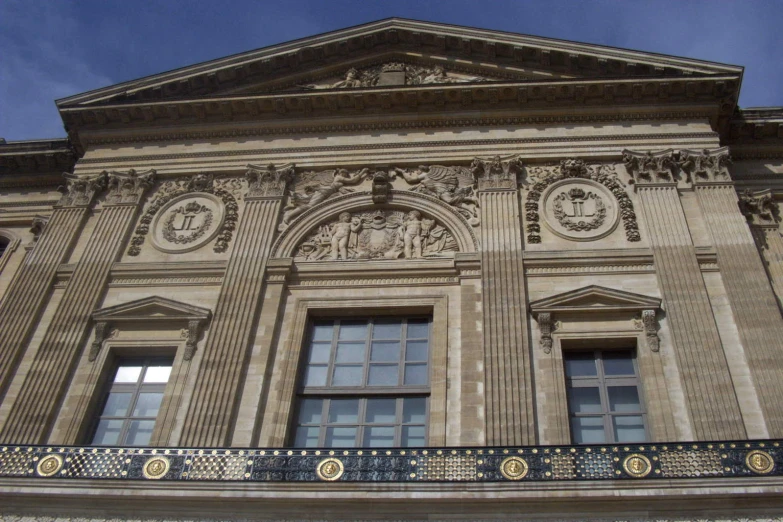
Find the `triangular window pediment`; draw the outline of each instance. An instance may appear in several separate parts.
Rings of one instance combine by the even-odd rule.
[[[141,322],[147,320],[154,320],[207,321],[211,315],[211,310],[156,296],[146,298],[97,310],[92,315],[94,322]]]
[[[567,292],[532,302],[529,307],[534,314],[545,312],[580,312],[603,311],[630,311],[653,310],[660,308],[661,299],[614,289],[594,285]]]

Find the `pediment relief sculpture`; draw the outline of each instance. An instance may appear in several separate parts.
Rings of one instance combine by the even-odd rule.
[[[297,249],[294,258],[299,261],[395,259],[401,258],[412,259],[439,257],[450,257],[458,250],[456,242],[449,231],[435,220],[424,215],[419,210],[382,210],[378,209],[351,213],[343,211],[336,220],[324,224],[307,236]]]
[[[338,89],[401,85],[422,85],[465,83],[493,81],[491,78],[479,77],[455,71],[447,71],[442,65],[425,66],[408,64],[399,62],[389,62],[383,64],[362,69],[350,68],[338,79],[331,79],[318,83],[300,86],[309,89]]]

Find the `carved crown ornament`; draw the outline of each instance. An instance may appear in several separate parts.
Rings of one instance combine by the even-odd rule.
[[[686,150],[675,151],[671,149],[657,152],[648,151],[644,152],[636,152],[628,150],[623,150],[623,163],[633,182],[638,186],[666,183],[676,183],[681,180],[690,184],[728,183],[732,181],[727,167],[732,163],[727,146],[716,149],[705,149],[700,151]]]
[[[612,164],[587,164],[582,159],[571,158],[560,161],[559,165],[527,166],[528,185],[525,201],[525,214],[527,238],[528,243],[541,243],[541,218],[553,233],[564,238],[577,241],[595,240],[610,234],[621,219],[625,232],[626,239],[630,242],[637,242],[641,240],[634,206]]]
[[[190,177],[162,182],[152,196],[134,231],[127,253],[132,256],[138,256],[147,236],[152,232],[152,245],[158,250],[169,253],[184,253],[200,248],[214,239],[213,251],[219,253],[226,252],[238,222],[238,207],[237,198],[242,190],[242,182],[234,178],[221,178],[215,179],[213,175],[201,173]]]
[[[530,303],[530,310],[539,325],[540,337],[540,347],[544,353],[550,354],[553,346],[552,333],[562,327],[562,322],[574,317],[604,314],[616,317],[622,312],[633,313],[630,328],[644,331],[645,346],[652,352],[658,352],[660,348],[658,333],[659,326],[657,318],[661,303],[660,299],[615,289],[593,285],[545,298]]]
[[[88,352],[88,361],[96,361],[104,342],[108,339],[113,328],[121,328],[131,326],[135,328],[143,327],[154,331],[163,328],[186,328],[185,335],[186,342],[183,357],[185,361],[191,360],[195,352],[199,337],[211,318],[211,311],[207,309],[156,296],[141,299],[94,311],[91,315],[95,325],[93,341]]]

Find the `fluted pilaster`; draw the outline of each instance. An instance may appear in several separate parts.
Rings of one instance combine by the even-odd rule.
[[[224,446],[230,444],[241,397],[241,392],[254,333],[255,320],[262,305],[263,278],[275,231],[286,184],[293,175],[293,166],[275,167],[260,167],[250,165],[247,175],[250,187],[232,255],[227,267],[204,352],[180,443],[184,445]]]
[[[737,196],[732,183],[705,183],[696,185],[695,190],[716,249],[722,277],[770,436],[775,437],[783,435],[783,366],[778,355],[783,352],[783,321],[775,295],[745,219],[739,211]],[[770,238],[773,243],[780,242],[778,238]]]

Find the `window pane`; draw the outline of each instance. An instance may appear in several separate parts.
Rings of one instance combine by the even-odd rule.
[[[370,368],[368,381],[368,385],[373,386],[397,386],[399,381],[398,371],[399,365],[380,365],[372,364]]]
[[[108,420],[104,419],[99,422],[95,435],[92,442],[93,445],[114,445],[118,444],[118,440],[123,422],[122,420]]]
[[[383,427],[373,426],[375,427],[366,427],[364,433],[363,447],[394,447],[394,433],[395,429],[393,426]]]
[[[294,446],[297,447],[317,447],[320,427],[315,426],[303,427],[301,426],[297,428],[295,437]]]
[[[427,364],[405,364],[405,370],[404,385],[426,385],[428,380]]]
[[[403,426],[401,436],[401,447],[409,447],[424,446],[426,445],[425,436],[425,426]]]
[[[333,333],[333,322],[327,323],[318,323],[313,326],[313,341],[331,341]]]
[[[410,338],[424,339],[428,338],[429,326],[429,320],[425,319],[412,319],[408,321],[407,330],[407,338],[412,339]]]
[[[356,427],[347,427],[331,428],[332,427],[326,429],[325,447],[354,447],[356,438]]]
[[[145,373],[143,381],[145,383],[164,383],[168,382],[172,369],[171,365],[157,365],[148,367]]]
[[[326,386],[327,366],[308,366],[306,369],[304,384],[306,386]]]
[[[116,383],[134,383],[138,382],[142,370],[142,366],[120,366],[117,371],[114,381]]]
[[[309,363],[321,363],[328,364],[330,356],[331,348],[331,343],[317,343],[313,342],[311,346],[309,357]]]
[[[615,441],[620,443],[627,442],[646,442],[646,435],[642,416],[617,416],[613,418],[614,426],[614,431]]]
[[[367,399],[366,404],[366,423],[375,424],[394,424],[396,421],[396,399],[390,398],[392,399]]]
[[[323,399],[302,399],[299,404],[299,424],[319,424],[321,421]]]
[[[570,411],[573,413],[601,413],[602,411],[599,390],[597,387],[581,387],[575,388],[573,387],[569,389],[569,399]]]
[[[366,334],[367,330],[367,321],[343,321],[340,326],[339,340],[365,340],[367,336]]]
[[[363,363],[365,359],[365,344],[349,343],[339,343],[337,347],[336,363]]]
[[[364,366],[335,366],[332,384],[334,386],[361,386],[363,379],[363,374]]]
[[[373,327],[373,339],[400,339],[401,335],[401,320],[391,320],[385,319],[376,321]]]
[[[332,399],[330,402],[328,423],[357,423],[358,421],[359,399]]]
[[[422,397],[418,397],[414,398],[407,398],[403,399],[403,418],[402,422],[407,424],[412,423],[419,423],[424,424],[426,417],[426,398]]]
[[[131,393],[110,393],[102,413],[102,416],[126,416],[130,403],[132,395]]]
[[[610,409],[611,411],[624,412],[636,412],[640,411],[640,404],[637,387],[635,386],[607,386]]]
[[[575,353],[573,354],[567,354],[565,361],[565,369],[567,377],[597,376],[596,366],[594,356],[592,353]]]
[[[603,417],[573,417],[571,421],[574,443],[579,444],[588,444],[605,443],[606,441],[603,421]]]
[[[154,425],[154,421],[150,420],[146,420],[144,421],[131,421],[126,439],[125,444],[130,445],[136,445],[140,446],[149,444]]]
[[[153,417],[157,416],[163,396],[163,392],[156,392],[152,393],[148,392],[144,392],[139,394],[136,404],[133,411],[133,417]]]
[[[606,375],[635,375],[632,353],[629,351],[613,351],[611,352],[604,352],[603,357],[604,371]]]
[[[428,361],[428,341],[409,341],[406,343],[407,347],[405,357],[406,361]]]
[[[400,342],[379,342],[377,341],[372,343],[371,356],[371,361],[391,362],[395,362],[399,360],[400,356]]]

